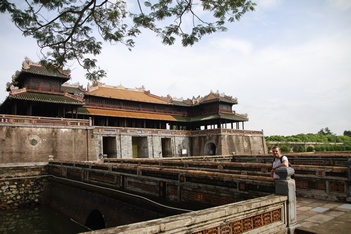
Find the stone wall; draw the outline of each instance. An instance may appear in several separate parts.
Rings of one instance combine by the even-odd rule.
[[[46,170],[44,165],[6,165],[8,166],[3,165],[0,169],[0,209],[3,210],[32,205],[39,204],[41,203],[42,194],[45,188],[47,183]]]
[[[192,155],[196,156],[209,155],[209,147],[215,147],[215,155],[230,155],[234,152],[238,154],[251,154],[266,153],[266,147],[264,137],[262,132],[255,132],[249,131],[216,129],[199,131],[187,131],[152,129],[128,128],[99,127],[75,126],[48,126],[12,124],[8,123],[4,124],[0,122],[0,163],[7,163],[38,162],[46,162],[51,154],[55,160],[96,161],[100,159],[105,155],[110,158],[130,158],[134,157],[147,158],[154,158],[188,156]]]
[[[49,155],[53,155],[54,159],[61,160],[77,160],[84,161],[97,159],[96,154],[92,128],[82,127],[64,127],[16,125],[0,125],[0,142],[1,146],[0,153],[0,163],[7,163],[38,162],[47,162]]]
[[[190,143],[189,136],[183,131],[160,130],[148,129],[122,128],[118,128],[96,127],[94,131],[94,137],[96,144],[96,151],[99,156],[105,154],[109,158],[133,158],[133,138],[140,138],[137,143],[140,156],[138,157],[147,158],[156,158],[169,157],[169,155],[165,156],[162,147],[162,139],[167,139],[171,141],[170,153],[172,157],[182,156],[183,149],[186,149],[187,155],[190,154]],[[117,152],[115,153],[106,153],[106,148],[103,147],[104,138],[110,138],[116,143],[111,145],[117,149],[107,150],[110,152]]]
[[[243,131],[223,130],[218,131],[213,131],[199,132],[192,134],[191,139],[192,151],[192,155],[210,155],[206,150],[206,145],[212,143],[216,146],[216,150],[215,154],[220,155],[230,155],[234,154],[249,155],[267,154],[267,148],[264,136],[262,132]]]

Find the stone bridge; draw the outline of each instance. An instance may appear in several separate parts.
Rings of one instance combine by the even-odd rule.
[[[36,202],[49,205],[67,215],[77,222],[97,229],[109,227],[116,228],[117,233],[125,229],[129,233],[138,233],[142,229],[148,233],[166,232],[171,233],[208,233],[216,230],[220,233],[226,233],[229,229],[233,233],[280,232],[284,233],[297,227],[296,217],[295,194],[286,194],[287,188],[294,189],[294,181],[286,177],[292,173],[286,167],[280,187],[272,178],[255,175],[236,174],[217,171],[191,169],[150,165],[141,165],[125,162],[121,163],[63,162],[54,161],[46,165],[34,166],[36,173],[28,167],[17,168],[17,177],[12,174],[13,168],[7,168],[8,172],[3,174],[0,182],[8,185],[3,194],[8,194],[10,189],[14,190],[31,181],[46,183],[42,189],[42,196],[36,196]],[[154,211],[148,214],[148,220],[133,219],[133,215],[138,216],[135,212],[145,212],[146,209]],[[134,207],[124,215],[119,212],[122,208],[121,203],[132,202]],[[103,223],[97,224],[88,222],[89,218],[94,220],[103,217]],[[6,203],[9,199],[5,196],[0,199]],[[151,223],[141,225],[140,221]],[[129,226],[131,222],[138,226]],[[8,178],[11,173],[13,178]]]
[[[289,176],[295,171],[290,168],[281,168],[279,172],[282,179],[274,181],[269,175],[272,160],[267,156],[254,157],[244,156],[235,156],[230,163],[222,157],[195,157],[172,159],[113,159],[107,158],[100,162],[51,161],[44,165],[0,168],[1,209],[28,203],[39,203],[48,204],[80,223],[95,229],[108,228],[95,233],[120,232],[137,233],[142,230],[152,233],[207,233],[215,231],[217,233],[292,233],[297,226],[296,218],[295,195],[328,200],[346,201],[350,202],[350,170],[351,160],[345,157],[329,159],[329,165],[294,165],[296,176],[292,181]],[[16,200],[18,192],[23,187],[35,190],[31,192],[32,200]],[[313,159],[289,157],[290,161],[308,160],[312,163]],[[121,203],[132,203],[134,208],[124,209]],[[315,158],[314,164],[318,164],[327,158]],[[101,223],[89,223],[88,220],[95,220],[100,217]],[[122,214],[118,211],[125,209],[127,214]],[[145,220],[146,210],[151,211]]]

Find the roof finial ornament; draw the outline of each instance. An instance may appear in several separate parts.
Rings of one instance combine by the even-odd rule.
[[[34,63],[27,57],[25,57],[23,62],[22,65],[22,69],[29,69],[31,64],[32,63]]]

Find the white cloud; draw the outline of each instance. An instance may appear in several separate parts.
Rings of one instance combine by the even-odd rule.
[[[231,38],[224,37],[222,38],[218,38],[214,40],[211,41],[211,44],[217,48],[225,50],[232,50],[237,51],[244,55],[248,55],[252,52],[253,48],[253,45],[249,42],[244,40]]]
[[[269,9],[276,8],[282,4],[282,0],[257,0],[253,2],[256,2],[259,9]]]
[[[349,0],[327,0],[327,4],[328,4],[332,7],[337,8],[335,9],[346,11],[350,9],[351,7],[351,1]]]

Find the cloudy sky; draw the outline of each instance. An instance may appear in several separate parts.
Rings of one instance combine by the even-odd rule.
[[[237,113],[248,114],[250,120],[245,125],[246,130],[264,130],[265,136],[278,135],[288,136],[303,133],[316,133],[327,126],[334,134],[342,135],[344,130],[351,130],[351,0],[255,0],[258,5],[255,11],[248,13],[238,22],[228,25],[228,31],[207,36],[194,46],[185,48],[179,44],[172,46],[161,45],[161,39],[150,33],[144,33],[138,38],[136,46],[130,53],[124,45],[105,45],[101,56],[97,57],[100,66],[109,74],[101,82],[110,85],[122,85],[128,88],[140,87],[143,85],[155,95],[164,96],[169,95],[179,98],[189,98],[206,95],[212,91],[223,93],[238,98],[239,104],[233,107]],[[11,81],[11,77],[16,70],[20,70],[25,56],[34,61],[39,61],[39,51],[34,40],[30,38],[24,38],[21,33],[11,22],[7,15],[0,14],[0,39],[2,50],[0,69],[0,104],[8,94],[5,90],[6,83]],[[73,61],[69,66],[72,71],[71,83],[78,82],[86,88],[88,82],[84,77],[84,71]]]

